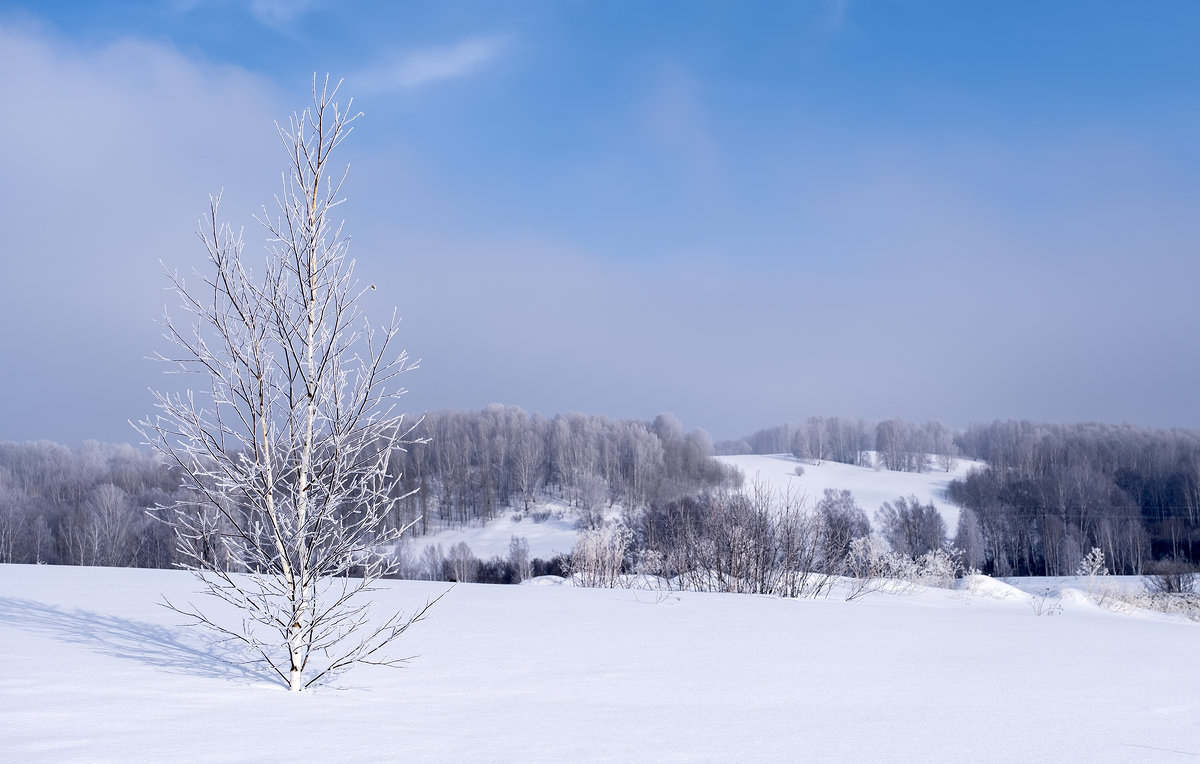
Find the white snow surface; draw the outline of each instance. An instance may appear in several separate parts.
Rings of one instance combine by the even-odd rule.
[[[444,553],[460,541],[466,543],[477,558],[486,561],[495,557],[508,558],[512,536],[524,537],[529,543],[529,557],[549,560],[558,554],[569,555],[579,535],[574,515],[562,505],[541,503],[533,511],[553,513],[551,517],[541,522],[534,521],[530,515],[515,509],[506,510],[503,514],[486,523],[445,529],[423,536],[406,537],[407,553],[413,559],[418,558],[427,546],[441,545]]]
[[[926,590],[907,596],[875,594],[856,602],[677,592],[667,599],[637,590],[598,590],[561,586],[457,586],[403,640],[400,651],[416,656],[404,670],[360,666],[331,686],[298,695],[222,662],[201,632],[179,625],[179,617],[157,604],[164,594],[185,601],[197,587],[191,575],[175,571],[0,565],[0,759],[17,762],[140,762],[643,761],[647,762],[866,761],[1174,762],[1200,755],[1200,698],[1194,688],[1199,625],[1162,615],[1110,613],[1079,597],[1064,597],[1060,615],[1036,616],[1024,592],[990,580],[970,591]],[[411,609],[446,589],[446,584],[396,580],[375,595],[380,609]]]
[[[816,464],[787,455],[737,455],[715,457],[724,463],[738,467],[745,477],[744,491],[751,491],[757,482],[775,494],[789,492],[794,497],[805,496],[809,508],[822,498],[824,489],[850,490],[859,505],[873,521],[875,513],[884,502],[892,502],[901,497],[916,495],[922,503],[933,503],[945,520],[950,537],[954,535],[960,509],[947,498],[947,490],[951,481],[965,476],[970,470],[983,467],[985,463],[969,460],[959,460],[950,472],[939,469],[919,473],[879,470],[866,466],[849,465],[826,460]],[[803,466],[804,474],[798,477],[794,471],[797,466]]]

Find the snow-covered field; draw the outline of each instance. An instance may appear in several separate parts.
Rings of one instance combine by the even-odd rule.
[[[195,588],[192,578],[181,572],[0,565],[0,759],[16,762],[331,761],[992,761],[1101,762],[1186,761],[1200,755],[1200,701],[1195,682],[1200,625],[1154,614],[1103,611],[1080,597],[1064,597],[1060,616],[1035,616],[1028,595],[989,579],[970,591],[927,590],[911,596],[874,595],[856,603],[686,592],[662,601],[648,592],[545,586],[459,585],[404,638],[402,649],[417,656],[405,670],[362,667],[341,678],[341,686],[297,695],[221,663],[199,633],[177,625],[178,617],[156,604],[164,593],[182,599]],[[380,606],[412,609],[446,585],[390,581],[378,596]]]
[[[945,496],[950,482],[966,475],[971,469],[982,467],[984,463],[960,459],[950,472],[938,469],[922,473],[898,472],[826,461],[816,464],[799,460],[789,455],[739,455],[716,457],[721,461],[738,467],[745,476],[745,491],[759,483],[776,493],[789,492],[795,497],[806,496],[809,507],[822,498],[823,491],[828,488],[851,491],[857,502],[871,519],[884,502],[915,495],[924,503],[933,503],[942,515],[952,536],[957,523],[959,511]],[[798,465],[803,467],[805,473],[798,477],[794,471]]]
[[[579,535],[575,518],[566,507],[554,504],[540,503],[535,510],[552,516],[539,522],[527,514],[511,509],[485,524],[444,529],[424,536],[406,538],[407,554],[416,559],[428,545],[441,545],[445,552],[458,543],[466,543],[476,557],[484,561],[497,557],[507,558],[512,536],[524,537],[529,543],[529,557],[549,560],[558,554],[566,555],[570,553]]]

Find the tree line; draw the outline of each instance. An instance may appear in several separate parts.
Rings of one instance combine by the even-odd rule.
[[[410,533],[422,535],[450,527],[485,522],[510,509],[530,510],[537,502],[557,501],[575,510],[586,527],[598,525],[604,512],[617,505],[631,512],[672,498],[740,486],[741,473],[714,458],[711,440],[703,430],[686,431],[675,416],[663,413],[652,421],[612,420],[597,415],[563,414],[547,419],[515,407],[494,405],[479,411],[441,411],[427,415],[418,431],[423,441],[394,451],[388,461],[391,494],[401,498],[399,510],[388,519],[389,530],[413,524]],[[171,529],[147,513],[145,509],[188,500],[178,473],[152,455],[130,446],[86,441],[75,450],[49,441],[25,443],[0,442],[0,562],[151,567],[170,567],[176,562]]]
[[[584,525],[595,525],[605,510],[617,506],[633,511],[681,496],[740,485],[741,473],[715,459],[711,438],[701,429],[687,431],[672,414],[661,414],[651,421],[611,420],[603,416],[569,413],[546,419],[513,406],[492,405],[480,411],[442,411],[426,415],[421,431],[429,441],[413,445],[390,462],[399,492],[417,491],[404,501],[397,519],[403,523],[415,522],[418,535],[449,526],[485,522],[514,506],[526,512],[537,502],[548,499],[568,505],[582,516]]]
[[[985,461],[987,465],[950,484],[950,498],[962,508],[954,544],[963,550],[968,563],[994,575],[1070,575],[1089,548],[1100,548],[1115,573],[1141,574],[1168,560],[1193,564],[1200,560],[1200,433],[1190,430],[1159,430],[1126,425],[1086,424],[1036,424],[1026,421],[1001,421],[971,426],[954,440],[964,456]]]
[[[1088,549],[1101,548],[1114,573],[1149,573],[1164,561],[1193,565],[1200,560],[1200,432],[1096,424],[1056,425],[1009,421],[973,425],[945,442],[946,428],[891,420],[874,425],[835,417],[763,430],[733,445],[745,452],[791,452],[807,459],[869,464],[871,447],[900,442],[890,456],[880,455],[879,467],[939,469],[941,456],[971,458],[985,463],[951,484],[948,497],[962,509],[951,544],[962,551],[964,565],[995,575],[1070,575]],[[720,545],[704,536],[715,527],[702,517],[729,511],[731,490],[740,486],[741,474],[713,458],[714,450],[730,451],[730,442],[714,446],[702,430],[688,431],[668,413],[649,421],[613,420],[597,415],[565,414],[544,418],[516,407],[494,405],[479,411],[442,411],[427,415],[419,433],[429,440],[394,453],[389,463],[393,495],[404,496],[392,522],[420,536],[453,526],[482,523],[511,510],[530,512],[549,501],[570,509],[584,529],[598,529],[617,506],[631,535],[621,569],[627,573],[637,570],[642,552],[689,560]],[[178,476],[152,456],[133,447],[86,441],[75,449],[42,441],[0,444],[0,562],[161,567],[175,564],[171,528],[147,515],[145,508],[185,499]],[[914,557],[945,543],[945,529],[937,529],[931,509],[902,498],[875,513],[875,528],[897,550]],[[822,514],[831,523],[851,524],[862,537],[866,518],[846,495],[840,512]],[[941,443],[940,453],[921,461],[912,459],[913,442]],[[566,562],[541,562],[537,572],[562,571]],[[686,554],[663,547],[663,538],[685,543]],[[450,569],[439,562],[424,567]]]
[[[0,442],[0,562],[150,567],[171,567],[173,536],[166,524],[155,521],[144,512],[147,507],[170,503],[180,495],[178,479],[154,456],[125,444],[104,444],[89,440],[74,449],[49,441],[22,443]]]
[[[1170,564],[1194,565],[1200,558],[1200,433],[1190,430],[1166,430],[1091,423],[1067,425],[1009,421],[973,425],[957,433],[937,422],[918,424],[895,419],[872,423],[859,419],[813,417],[800,425],[788,424],[762,429],[744,438],[716,444],[719,454],[789,454],[814,463],[824,460],[903,471],[951,470],[959,457],[982,461],[985,466],[952,483],[948,498],[963,509],[952,543],[964,552],[964,563],[995,575],[1070,575],[1087,549],[1100,548],[1116,573],[1142,573]]]
[[[716,444],[717,452],[724,455],[790,453],[798,458],[817,463],[825,460],[860,466],[876,466],[895,471],[920,472],[935,468],[951,471],[959,454],[954,431],[939,422],[934,421],[918,424],[899,419],[890,419],[871,424],[865,420],[839,417],[813,417],[799,425],[788,423],[760,430],[741,439],[722,441]]]

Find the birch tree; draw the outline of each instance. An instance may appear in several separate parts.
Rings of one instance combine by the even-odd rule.
[[[401,375],[417,366],[395,343],[399,319],[373,327],[358,308],[365,289],[357,280],[341,223],[333,220],[348,168],[335,173],[330,160],[358,116],[334,101],[339,85],[313,80],[313,105],[277,128],[289,160],[274,207],[256,218],[267,234],[267,254],[260,274],[253,273],[240,235],[218,218],[219,195],[212,199],[199,231],[209,262],[188,284],[178,273],[167,273],[187,322],[164,315],[163,325],[173,353],[158,357],[197,383],[184,393],[155,393],[157,413],[138,423],[139,432],[179,473],[189,498],[156,510],[174,524],[177,560],[198,575],[205,593],[238,609],[241,623],[232,623],[220,605],[166,604],[244,648],[248,658],[274,674],[293,691],[301,691],[357,663],[397,665],[387,646],[428,613],[430,601],[414,613],[373,616],[370,593],[397,565],[389,550],[407,528],[385,522],[405,494],[395,496],[388,461],[413,440],[413,426],[397,410]],[[212,550],[214,534],[222,549]]]

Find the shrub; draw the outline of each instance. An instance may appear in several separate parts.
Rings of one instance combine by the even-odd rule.
[[[1195,582],[1197,577],[1196,566],[1182,559],[1176,558],[1155,561],[1149,568],[1144,584],[1148,592],[1152,594],[1189,594],[1195,592],[1196,587]]]

